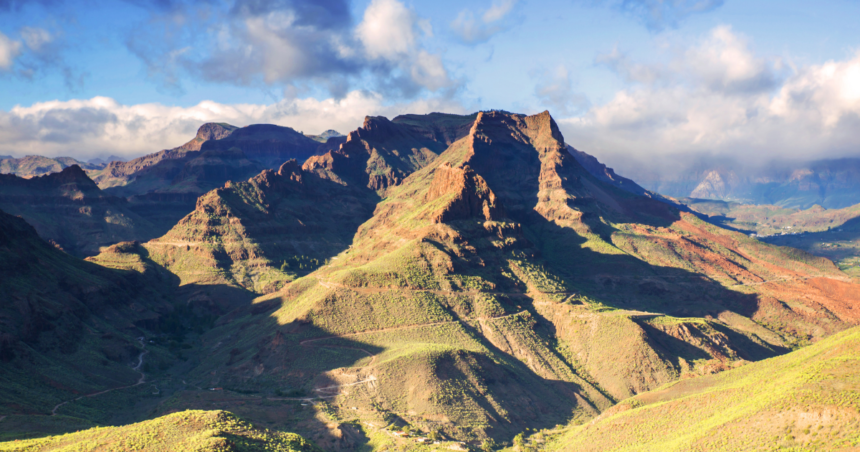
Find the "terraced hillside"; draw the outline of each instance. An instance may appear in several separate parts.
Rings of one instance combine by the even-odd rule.
[[[855,325],[860,319],[860,291],[829,261],[794,250],[773,247],[704,222],[666,204],[604,183],[587,172],[567,151],[564,141],[549,113],[527,116],[490,112],[471,117],[410,117],[403,122],[413,127],[442,120],[455,132],[470,124],[464,135],[448,134],[446,148],[433,158],[416,147],[404,157],[403,147],[375,145],[365,137],[398,123],[372,118],[337,151],[310,160],[290,178],[315,174],[348,187],[366,187],[385,196],[352,239],[351,246],[311,273],[225,317],[203,339],[200,361],[189,377],[198,385],[257,394],[226,403],[250,418],[273,416],[290,397],[324,402],[336,426],[359,420],[372,441],[381,426],[402,425],[448,437],[479,442],[488,437],[506,441],[524,429],[592,419],[620,400],[690,376],[710,374],[783,353]],[[195,407],[194,399],[180,393],[170,403],[176,407]],[[215,226],[243,222],[210,210]],[[295,430],[323,442],[311,428],[295,419]],[[212,242],[224,234],[215,227]],[[246,226],[246,242],[254,238]]]
[[[570,427],[546,445],[540,435],[532,438],[533,444],[544,450],[575,451],[699,451],[731,450],[736,451],[771,450],[855,450],[860,444],[860,329],[853,328],[794,352],[715,375],[679,381],[623,401],[590,423]]]
[[[26,179],[13,175],[0,175],[0,208],[10,214],[22,216],[33,226],[44,239],[52,241],[71,253],[79,255],[97,255],[100,248],[121,241],[150,239],[159,233],[151,222],[132,211],[126,200],[106,194],[92,181],[80,167],[73,165],[57,173]]]
[[[18,452],[29,451],[51,452],[74,451],[80,452],[141,450],[149,451],[247,452],[258,451],[287,452],[315,452],[320,450],[298,435],[258,428],[228,412],[218,411],[186,411],[139,423],[120,427],[97,428],[64,435],[31,440],[0,443],[0,451]]]

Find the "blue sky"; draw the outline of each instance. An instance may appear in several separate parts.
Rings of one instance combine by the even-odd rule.
[[[365,115],[437,111],[467,112],[495,108],[531,114],[549,108],[569,143],[623,170],[642,164],[663,168],[675,161],[704,156],[750,159],[762,164],[773,159],[860,155],[855,129],[860,121],[860,34],[855,32],[860,1],[836,0],[830,2],[701,0],[588,0],[584,1],[474,0],[446,1],[388,0],[212,0],[205,2],[127,0],[123,1],[0,0],[0,154],[38,154],[89,157],[111,154],[138,155],[182,144],[204,120],[236,123],[273,122],[316,134],[330,127],[346,132],[359,126]]]

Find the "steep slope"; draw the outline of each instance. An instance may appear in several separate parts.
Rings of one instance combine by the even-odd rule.
[[[330,258],[348,247],[358,226],[370,217],[379,198],[375,190],[381,190],[435,158],[436,154],[430,149],[444,149],[450,141],[465,134],[474,116],[432,114],[423,116],[413,115],[399,117],[392,121],[382,118],[367,118],[365,126],[350,134],[345,144],[318,157],[312,157],[301,168],[295,160],[282,164],[278,171],[265,171],[245,182],[236,182],[208,193],[200,198],[194,211],[183,219],[164,236],[145,245],[155,259],[180,277],[184,284],[232,284],[260,293],[268,293],[279,289],[286,283],[321,266]]]
[[[371,215],[378,197],[367,189],[353,190],[303,171],[295,160],[290,160],[277,171],[265,170],[248,181],[233,183],[205,194],[197,200],[197,208],[162,237],[144,244],[152,258],[180,277],[183,284],[231,284],[261,293],[268,293],[279,289],[286,283],[317,268],[332,256],[347,248],[357,227]]]
[[[144,266],[138,271],[116,271],[74,258],[41,240],[34,229],[23,220],[0,211],[0,362],[0,416],[18,414],[49,415],[64,402],[80,396],[118,387],[134,385],[142,376],[131,364],[143,356],[138,338],[157,328],[163,318],[172,312],[173,305],[162,289],[171,283],[170,278],[153,268]]]
[[[153,224],[132,211],[125,200],[107,195],[99,189],[80,167],[74,165],[64,169],[60,172],[27,179],[12,175],[0,175],[0,208],[11,214],[21,216],[34,226],[42,237],[59,245],[68,252],[80,255],[91,255],[99,253],[99,248],[121,241],[148,239],[158,234]]]
[[[61,157],[51,158],[35,155],[30,155],[25,157],[16,159],[10,156],[0,156],[0,174],[13,174],[23,178],[30,178],[47,174],[60,172],[64,169],[73,165],[77,165],[86,170],[99,170],[105,166],[102,164],[97,164],[82,162],[70,157]]]
[[[463,116],[438,113],[426,115],[401,115],[392,120],[382,117],[367,117],[362,127],[349,133],[345,143],[337,149],[322,155],[309,158],[304,166],[305,170],[317,173],[322,177],[344,184],[368,187],[380,193],[387,188],[398,184],[412,172],[426,165],[455,141],[465,136],[476,116]]]
[[[177,413],[135,424],[118,427],[95,428],[65,435],[22,441],[0,443],[0,451],[78,451],[83,452],[113,450],[170,451],[230,452],[274,451],[281,452],[315,452],[320,450],[298,435],[261,429],[238,418],[229,412],[219,411],[202,411],[196,410]]]
[[[607,185],[590,174],[568,153],[563,139],[549,113],[527,116],[492,112],[470,117],[439,116],[407,117],[392,122],[370,117],[338,151],[308,160],[304,169],[334,182],[378,190],[384,194],[372,217],[358,229],[351,247],[314,272],[220,320],[219,326],[204,337],[205,357],[193,373],[199,384],[262,391],[294,391],[312,398],[325,397],[337,417],[384,425],[394,419],[425,431],[437,429],[454,438],[477,440],[489,436],[505,440],[524,429],[554,425],[563,419],[589,420],[614,402],[690,375],[708,374],[779,354],[798,344],[817,340],[860,321],[860,292],[830,262],[792,250],[775,248],[703,222],[666,204]],[[436,157],[432,142],[424,148],[391,146],[424,136],[445,136],[450,145]],[[414,162],[427,162],[409,175],[398,173]],[[464,135],[458,135],[468,118],[471,124]]]
[[[645,189],[641,187],[633,181],[624,177],[617,175],[613,169],[598,161],[594,156],[578,150],[568,145],[567,150],[577,161],[586,170],[594,177],[603,182],[617,187],[635,194],[646,196],[650,196]]]
[[[853,328],[797,351],[716,375],[683,380],[655,391],[645,393],[624,401],[588,424],[571,428],[543,449],[570,451],[655,451],[850,450],[860,447],[860,399],[856,396],[860,390],[860,329]]]

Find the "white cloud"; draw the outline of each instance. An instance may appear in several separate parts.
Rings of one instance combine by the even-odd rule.
[[[362,22],[356,27],[355,34],[363,46],[367,57],[372,60],[383,60],[394,68],[390,85],[398,88],[403,92],[415,92],[417,87],[425,88],[431,91],[437,91],[458,85],[451,79],[440,55],[431,53],[420,46],[420,35],[432,37],[432,28],[429,22],[420,18],[416,13],[397,0],[373,0],[365,11]],[[397,74],[398,71],[404,75]]]
[[[341,99],[286,99],[270,105],[248,104],[221,104],[207,100],[191,107],[175,107],[156,104],[123,105],[110,98],[102,97],[80,100],[43,102],[26,107],[16,106],[8,112],[0,112],[0,154],[24,155],[69,156],[84,158],[114,154],[133,157],[181,145],[191,139],[199,126],[206,122],[225,122],[240,126],[258,123],[271,123],[290,127],[308,133],[319,133],[330,128],[346,133],[360,126],[367,115],[382,115],[391,118],[399,114],[441,111],[465,113],[463,106],[453,101],[441,99],[428,99],[388,105],[381,94],[353,90]]]
[[[451,24],[451,28],[458,37],[464,42],[468,44],[476,44],[486,42],[494,35],[506,29],[509,25],[504,20],[513,9],[518,0],[494,0],[490,7],[482,13],[476,13],[467,9],[462,10]]]
[[[364,46],[368,55],[372,58],[379,58],[394,59],[409,53],[415,48],[417,39],[415,30],[418,20],[414,12],[396,0],[373,0],[365,11],[363,19],[356,29],[356,34]]]
[[[860,154],[860,83],[860,51],[844,60],[796,67],[792,73],[778,74],[779,60],[756,55],[745,40],[727,27],[717,27],[701,42],[688,47],[674,50],[676,57],[667,63],[637,64],[617,52],[598,60],[614,70],[632,85],[619,91],[606,103],[594,106],[584,114],[559,121],[567,141],[577,148],[594,154],[625,174],[635,178],[643,169],[671,171],[685,169],[678,159],[694,160],[699,155],[741,161],[748,166],[766,164],[774,160],[787,159],[810,160]]]
[[[17,41],[13,41],[0,31],[0,70],[9,71],[13,65],[15,58],[21,53],[21,43]]]

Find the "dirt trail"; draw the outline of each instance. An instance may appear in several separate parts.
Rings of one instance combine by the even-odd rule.
[[[851,278],[835,278],[827,276],[807,276],[809,277],[786,278],[781,278],[753,283],[739,284],[735,284],[728,287],[755,286],[767,284],[775,282],[803,281],[811,279],[816,279],[820,278],[825,279],[830,279],[838,281],[847,282],[851,282]]]
[[[118,387],[80,396],[76,398],[61,403],[57,405],[52,409],[51,416],[56,416],[58,409],[67,404],[85,398],[93,397],[105,394],[114,391],[138,386],[143,384],[146,382],[145,377],[145,373],[140,369],[144,361],[143,360],[144,356],[149,353],[142,338],[138,338],[139,341],[143,349],[142,350],[138,357],[138,364],[131,368],[140,374],[140,378],[135,384]]]

